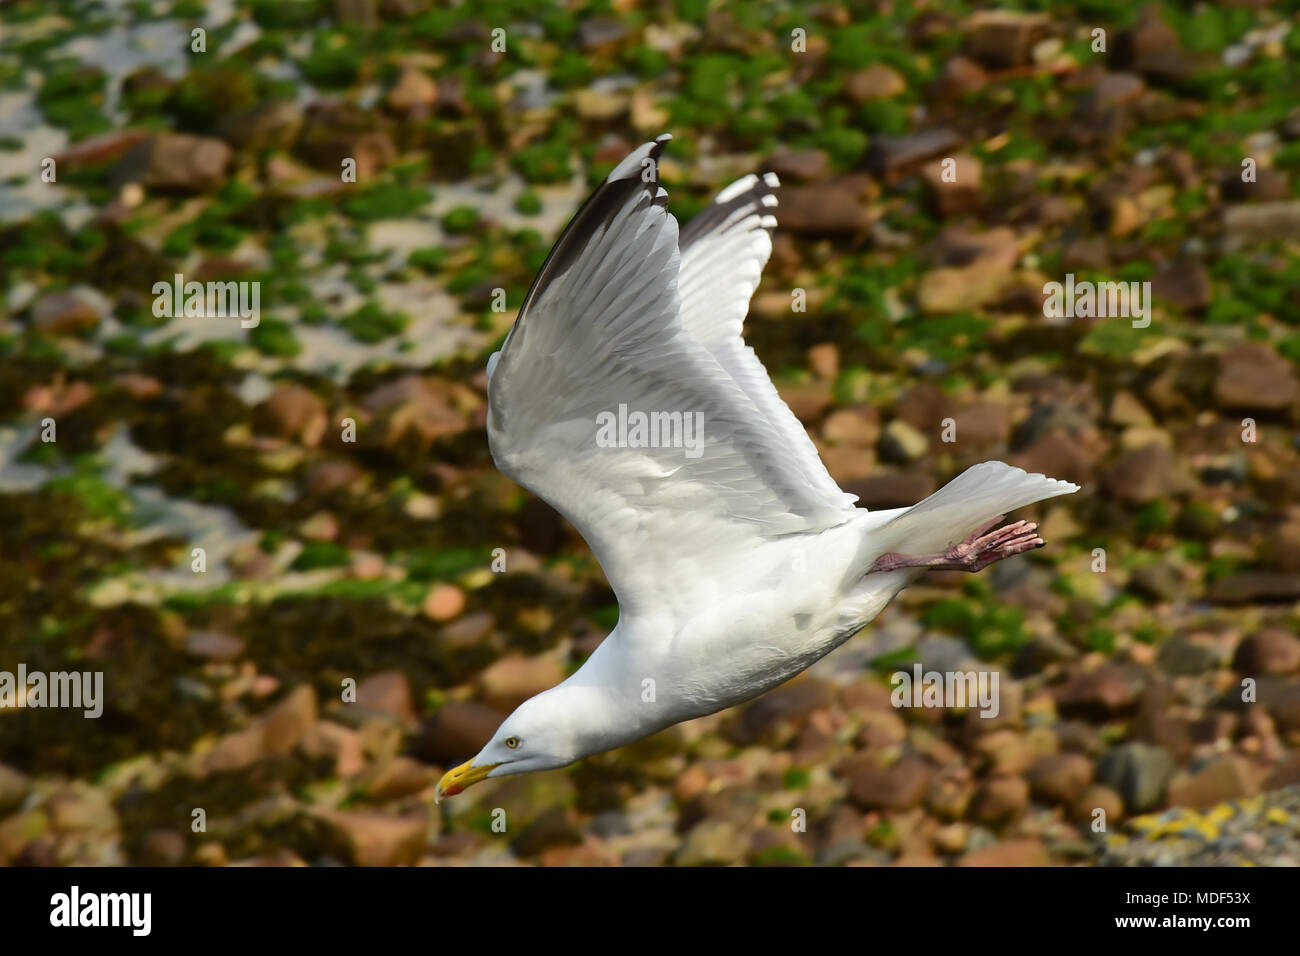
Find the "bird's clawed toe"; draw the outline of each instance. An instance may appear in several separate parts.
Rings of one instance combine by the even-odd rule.
[[[948,556],[953,563],[971,571],[978,571],[999,560],[1041,547],[1046,543],[1037,535],[1037,524],[1021,520],[989,532],[989,524],[976,531],[961,544],[950,550]]]

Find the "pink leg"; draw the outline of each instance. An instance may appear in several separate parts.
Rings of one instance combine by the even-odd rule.
[[[1044,542],[1036,533],[1037,525],[1022,520],[990,532],[1006,516],[1000,516],[978,529],[963,542],[938,555],[921,556],[887,553],[878,558],[868,573],[888,571],[911,567],[944,570],[978,571],[999,560],[1043,546]]]

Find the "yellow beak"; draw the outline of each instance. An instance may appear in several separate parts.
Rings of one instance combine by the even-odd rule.
[[[486,778],[500,763],[481,766],[475,766],[471,760],[447,772],[440,780],[435,790],[435,803],[439,803],[443,797],[459,794],[466,788]]]

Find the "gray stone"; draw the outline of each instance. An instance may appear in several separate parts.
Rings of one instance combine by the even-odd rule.
[[[1165,749],[1141,743],[1128,743],[1114,748],[1103,755],[1098,763],[1097,772],[1098,781],[1116,790],[1123,798],[1127,812],[1131,814],[1144,813],[1159,807],[1164,799],[1166,787],[1175,767],[1174,759]]]

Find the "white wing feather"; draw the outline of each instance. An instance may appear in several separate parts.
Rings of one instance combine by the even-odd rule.
[[[780,396],[756,353],[742,340],[742,325],[772,249],[771,233],[777,223],[772,213],[779,203],[774,191],[780,184],[774,173],[767,173],[761,178],[751,174],[731,184],[682,230],[679,286],[682,322],[690,334],[706,347],[780,434],[791,451],[790,467],[798,472],[804,482],[826,500],[848,510],[858,497],[842,492],[826,470],[807,432]]]
[[[642,174],[668,141],[666,136],[640,147],[621,163],[575,216],[544,264],[501,351],[490,362],[488,436],[497,467],[550,503],[580,531],[597,557],[625,613],[695,609],[716,596],[701,589],[726,586],[725,567],[750,546],[771,536],[819,531],[846,522],[855,512],[830,479],[810,479],[807,456],[820,465],[805,434],[772,390],[777,406],[796,426],[802,443],[793,443],[789,427],[747,374],[744,383],[685,327],[678,291],[680,262],[677,221],[666,211],[666,193]],[[597,442],[599,414],[617,413],[621,404],[631,411],[704,414],[702,452],[689,458],[682,447],[601,447]]]

